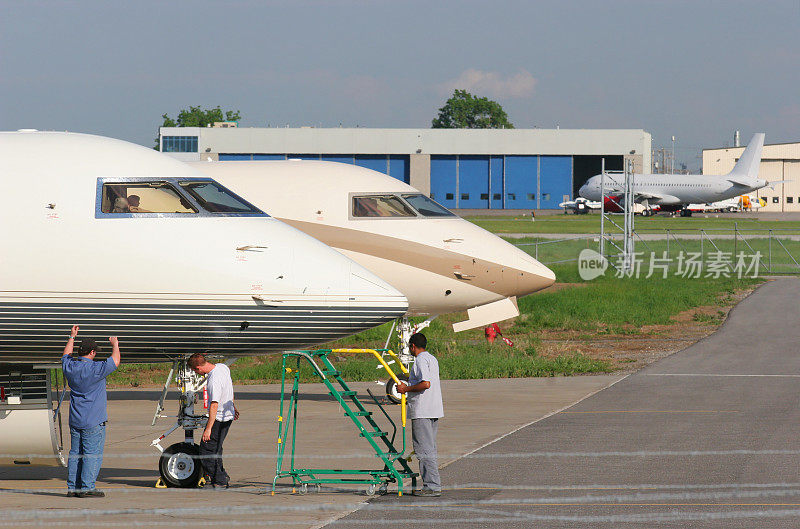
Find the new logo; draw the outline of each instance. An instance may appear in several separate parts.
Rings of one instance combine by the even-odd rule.
[[[585,249],[580,252],[578,261],[579,273],[580,276],[583,280],[588,281],[592,280],[604,274],[604,273],[608,267],[608,261],[603,255],[591,249]]]

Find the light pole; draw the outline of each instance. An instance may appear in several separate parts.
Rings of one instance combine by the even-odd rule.
[[[672,143],[671,164],[671,168],[670,173],[674,175],[674,171],[675,151],[675,137],[674,135],[670,138],[672,139]]]

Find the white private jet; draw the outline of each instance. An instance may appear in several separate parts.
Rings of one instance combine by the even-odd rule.
[[[51,370],[58,367],[70,325],[79,324],[82,337],[119,336],[124,362],[175,362],[183,383],[177,428],[184,428],[185,440],[162,452],[162,476],[172,484],[196,483],[200,465],[194,463],[192,431],[204,422],[204,416],[193,414],[194,392],[203,386],[184,365],[187,354],[199,351],[232,357],[270,353],[329,342],[395,319],[407,311],[407,299],[388,283],[329,247],[270,216],[194,168],[150,149],[117,140],[81,134],[24,131],[0,134],[0,175],[3,191],[0,212],[0,323],[0,451],[2,463],[63,464],[59,434],[60,414],[52,406]]]
[[[393,285],[409,299],[409,315],[436,315],[467,310],[469,319],[453,325],[455,332],[487,325],[517,316],[516,298],[548,287],[556,280],[553,272],[528,254],[493,234],[455,215],[414,188],[385,174],[352,165],[332,162],[290,160],[248,162],[244,161],[200,162],[189,164],[196,170],[212,177],[266,209],[277,218],[333,247]],[[404,319],[400,329],[409,324]]]
[[[579,197],[574,200],[562,202],[558,206],[559,208],[563,208],[565,215],[568,211],[572,211],[575,214],[585,214],[594,209],[600,209],[600,202],[596,201],[591,201],[583,197]]]
[[[646,209],[644,215],[652,214],[651,206],[659,205],[661,211],[680,211],[682,216],[691,216],[691,211],[686,207],[690,204],[712,203],[739,196],[780,182],[769,182],[758,178],[761,156],[765,135],[761,133],[756,133],[731,172],[725,175],[637,174],[633,175],[633,191],[636,202],[644,205]],[[605,194],[620,197],[624,190],[624,176],[618,172],[605,174]],[[601,175],[594,175],[579,190],[580,196],[592,200],[601,200]]]

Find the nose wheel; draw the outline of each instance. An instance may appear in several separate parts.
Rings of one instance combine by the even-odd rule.
[[[196,444],[182,443],[175,443],[164,450],[161,456],[159,464],[159,470],[163,481],[167,486],[185,488],[197,486],[201,474],[202,466],[198,458],[199,454],[199,449]]]
[[[401,400],[401,394],[397,390],[396,384],[393,379],[389,379],[385,386],[387,398],[394,404],[400,404]],[[405,373],[398,373],[397,375],[398,379],[404,382],[408,382],[409,378]]]

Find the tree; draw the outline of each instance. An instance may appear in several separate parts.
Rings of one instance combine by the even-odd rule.
[[[162,115],[163,120],[162,127],[204,127],[215,122],[230,121],[239,121],[241,118],[240,111],[227,111],[223,112],[220,106],[206,110],[198,106],[190,106],[189,109],[183,109],[178,113],[176,121],[172,119],[166,113]],[[156,138],[156,149],[158,149],[158,138]]]
[[[508,116],[500,104],[485,97],[477,97],[464,90],[456,89],[451,98],[447,100],[444,106],[440,108],[438,117],[432,120],[432,128],[514,128],[513,124],[508,121]]]

